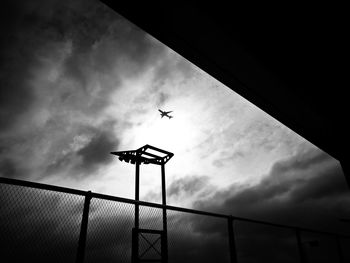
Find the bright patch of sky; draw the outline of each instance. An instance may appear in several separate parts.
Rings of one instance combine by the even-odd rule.
[[[227,87],[168,48],[159,59],[135,76],[127,75],[116,90],[111,92],[107,107],[94,121],[112,119],[117,123],[111,129],[120,140],[118,150],[111,147],[110,151],[119,150],[133,150],[147,144],[172,152],[176,154],[166,166],[167,184],[184,177],[205,175],[209,177],[210,183],[218,189],[222,189],[234,183],[252,185],[258,183],[269,171],[274,163],[294,155],[302,147],[313,147],[302,138],[256,107]],[[134,166],[126,163],[120,163],[118,158],[98,171],[98,175],[74,186],[89,189],[95,191],[133,198],[134,192]],[[141,199],[150,191],[160,192],[160,167],[141,167]],[[89,138],[82,136],[75,136],[71,147],[76,150],[85,145]],[[172,110],[173,119],[160,118],[159,109]],[[100,89],[104,84],[102,80],[90,84],[95,86],[92,90]],[[159,72],[166,65],[169,71],[159,79]],[[47,75],[42,73],[37,76],[37,83],[43,83],[43,78]],[[148,36],[155,46],[162,44]],[[55,178],[54,183],[63,184],[60,178]],[[80,122],[83,116],[77,116]],[[208,197],[214,192],[207,192]]]

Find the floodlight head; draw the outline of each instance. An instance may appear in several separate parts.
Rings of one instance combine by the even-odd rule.
[[[149,164],[164,165],[172,158],[174,154],[170,152],[160,149],[150,145],[146,145],[134,151],[131,151],[112,152],[110,153],[119,156],[119,160],[122,161],[129,162],[131,159],[131,163],[134,164],[138,163],[139,164]]]

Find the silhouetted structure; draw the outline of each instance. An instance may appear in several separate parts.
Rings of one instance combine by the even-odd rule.
[[[305,262],[305,254],[317,250],[322,252],[323,261],[314,262],[349,262],[350,256],[348,248],[349,236],[336,233],[326,232],[294,226],[283,225],[233,216],[141,201],[50,185],[0,177],[1,206],[0,217],[0,245],[2,249],[2,262],[74,262],[78,263],[89,262],[130,262],[131,236],[135,206],[146,208],[145,212],[141,217],[147,225],[156,226],[157,211],[167,210],[167,228],[169,240],[169,262],[223,262],[228,263],[247,262],[247,255],[260,262],[285,262],[273,256],[277,254],[282,254],[291,261],[300,262]],[[256,243],[259,234],[266,237],[262,242]],[[319,247],[311,247],[314,239],[318,240]],[[308,245],[308,251],[303,251],[304,245]],[[286,246],[275,246],[282,242]],[[164,232],[157,230],[154,235]],[[209,235],[213,238],[206,239]],[[150,234],[145,232],[145,236]]]
[[[163,208],[163,229],[162,231],[150,229],[143,229],[139,227],[139,204],[135,203],[135,225],[132,231],[132,263],[145,262],[161,262],[168,263],[167,227],[167,217],[166,208]],[[139,201],[139,188],[140,166],[142,164],[153,164],[161,166],[162,196],[162,205],[166,205],[165,169],[165,164],[171,159],[174,154],[170,152],[148,145],[146,145],[134,151],[129,151],[111,152],[111,154],[119,156],[119,161],[125,161],[132,164],[135,164],[135,201]],[[151,249],[161,258],[143,258]],[[147,243],[147,247],[140,254],[140,238]],[[151,241],[149,235],[154,235],[158,236],[155,240]],[[155,246],[160,239],[160,251]]]

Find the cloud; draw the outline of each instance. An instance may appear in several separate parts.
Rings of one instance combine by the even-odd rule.
[[[158,95],[156,103],[156,105],[160,106],[164,105],[167,100],[168,100],[170,96],[167,94],[163,92],[159,92]]]
[[[303,153],[300,152],[294,156],[286,160],[277,162],[271,169],[270,173],[263,178],[260,182],[255,185],[238,185],[234,184],[227,189],[222,191],[218,191],[211,200],[198,200],[195,204],[196,208],[204,210],[219,211],[223,213],[244,217],[257,219],[284,224],[289,224],[331,231],[343,231],[342,226],[338,219],[345,215],[350,216],[350,211],[347,207],[350,201],[350,198],[344,177],[339,163],[325,153],[317,149],[313,149]]]
[[[13,177],[16,173],[16,168],[14,162],[8,159],[3,159],[5,160],[1,160],[0,167],[0,175],[8,175],[8,177]]]
[[[79,167],[81,169],[84,171],[88,171],[96,169],[99,166],[108,164],[112,160],[112,156],[110,154],[110,149],[118,149],[118,141],[109,134],[107,132],[103,132],[92,137],[88,144],[87,144],[81,149],[76,154],[83,159]]]
[[[180,178],[172,182],[167,189],[167,192],[168,196],[172,197],[172,196],[176,197],[185,195],[186,196],[191,196],[196,193],[203,190],[203,188],[207,187],[208,185],[209,177],[205,176],[185,176],[187,177]]]
[[[350,234],[347,227],[338,218],[348,218],[350,214],[350,198],[347,185],[339,163],[328,155],[316,148],[306,151],[300,151],[290,158],[275,163],[268,174],[258,183],[254,185],[233,184],[225,190],[217,191],[214,197],[199,199],[194,203],[195,209],[218,212],[226,214],[282,224],[303,227],[323,231],[337,232],[343,234]],[[286,229],[239,221],[235,221],[236,239],[239,260],[245,262],[253,262],[257,259],[272,262],[294,262],[299,257],[296,253],[296,239],[294,231]],[[322,248],[317,252],[326,260],[335,259],[337,251],[331,245],[334,239],[320,235],[310,236],[307,232],[302,232],[303,241],[318,239]],[[219,233],[222,237],[226,233],[219,231],[218,222],[211,222],[207,220],[202,223],[196,224],[195,231],[201,235]]]
[[[69,172],[89,174],[108,164],[110,160],[109,151],[118,148],[121,138],[114,135],[117,129],[120,135],[126,127],[123,114],[107,115],[107,110],[112,104],[111,98],[121,89],[123,81],[142,75],[160,59],[165,49],[163,45],[98,1],[62,1],[54,0],[48,1],[38,0],[29,2],[17,1],[5,1],[4,5],[8,18],[2,25],[0,79],[1,88],[0,105],[0,148],[1,172],[2,176],[35,180],[56,174],[62,174]],[[167,98],[167,94],[159,95],[159,100],[164,102]],[[114,122],[112,126],[105,127],[107,122]]]
[[[23,176],[24,171],[21,170],[15,162],[15,161],[9,158],[5,158],[0,160],[0,176],[12,178],[18,178]]]
[[[11,31],[18,30],[18,17],[16,13],[16,10],[13,5],[5,1],[1,14],[4,15],[1,22],[2,35],[0,41],[0,84],[1,88],[0,95],[0,133],[13,127],[18,118],[24,114],[33,103],[34,95],[31,88],[26,85],[26,83],[30,78],[30,67],[34,64],[32,60],[33,56],[30,49],[25,45],[20,45],[19,37]]]
[[[48,150],[52,153],[47,157],[48,164],[43,172],[44,176],[56,174],[73,177],[77,179],[92,176],[101,168],[109,164],[112,160],[111,151],[119,149],[119,139],[115,136],[114,132],[115,121],[107,121],[100,124],[96,127],[83,125],[76,128],[69,132],[71,136],[68,138],[61,138],[57,141],[57,145],[54,145],[56,149]]]
[[[208,198],[208,196],[212,196],[216,190],[215,186],[212,185],[208,176],[188,175],[174,180],[166,187],[167,200],[167,204],[174,205],[179,205],[187,207],[192,207],[193,201],[202,198]],[[155,202],[159,202],[161,199],[161,194],[160,190],[152,190],[145,194],[146,195],[142,198],[146,201]]]

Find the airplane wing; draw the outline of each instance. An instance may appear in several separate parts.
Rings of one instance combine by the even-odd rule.
[[[164,112],[159,109],[157,110],[161,113],[162,113]]]
[[[173,112],[171,111],[166,111],[168,112],[164,112],[167,114]]]

